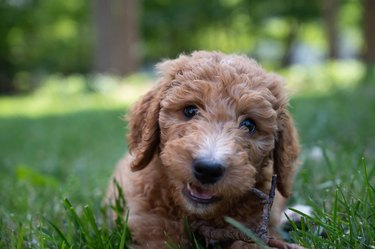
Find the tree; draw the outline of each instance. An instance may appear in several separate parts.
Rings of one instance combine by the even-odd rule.
[[[337,20],[338,4],[337,0],[324,0],[323,2],[322,0],[323,8],[323,14],[326,31],[328,47],[328,57],[331,59],[336,59],[339,57],[338,40]]]
[[[364,16],[363,23],[364,45],[363,55],[363,59],[366,64],[366,73],[363,79],[364,83],[369,83],[375,79],[375,34],[374,30],[375,24],[375,0],[364,0],[363,3]]]
[[[34,0],[22,1],[6,1],[0,0],[0,93],[7,94],[21,90],[28,90],[39,84],[40,75],[51,73],[60,73],[64,74],[77,73],[87,73],[91,68],[92,61],[90,52],[92,51],[91,36],[89,21],[88,1],[63,0],[45,1]]]
[[[280,40],[283,48],[283,53],[280,59],[280,66],[285,67],[292,63],[292,59],[295,46],[298,40],[301,29],[301,24],[309,22],[320,18],[320,0],[300,1],[302,0],[286,0],[282,1],[278,0],[270,0],[266,1],[258,0],[247,1],[243,1],[244,7],[246,9],[256,25],[261,27],[262,22],[268,18],[278,17],[287,21],[288,25],[288,29],[283,39]]]
[[[18,25],[20,21],[19,17],[23,14],[20,9],[16,9],[2,1],[0,4],[0,14],[1,18],[0,31],[0,88],[0,94],[6,94],[11,93],[15,91],[15,87],[13,83],[13,79],[15,74],[15,69],[14,64],[12,60],[12,55],[10,49],[11,45],[8,41],[8,35],[13,28]]]
[[[110,73],[118,75],[125,75],[129,73],[134,72],[138,69],[140,62],[140,55],[138,49],[139,45],[138,8],[138,0],[96,0],[94,8],[95,27],[96,31],[95,56],[95,63],[94,68],[96,72],[103,73]]]

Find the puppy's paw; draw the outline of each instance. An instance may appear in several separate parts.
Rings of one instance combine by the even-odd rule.
[[[235,241],[235,243],[234,241],[230,247],[230,249],[259,249],[260,247],[254,243],[249,243],[242,241]]]

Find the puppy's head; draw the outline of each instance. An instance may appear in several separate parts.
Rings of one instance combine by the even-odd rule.
[[[135,156],[131,166],[133,171],[141,170],[148,165],[155,155],[159,156],[168,179],[173,187],[172,192],[175,199],[188,213],[208,215],[229,207],[243,196],[248,194],[250,188],[256,184],[257,175],[263,167],[273,164],[274,171],[278,176],[278,189],[286,198],[290,193],[294,165],[298,155],[298,143],[295,129],[287,109],[287,99],[281,79],[275,74],[267,73],[254,61],[242,56],[221,54],[216,52],[196,52],[189,56],[183,55],[176,59],[163,62],[157,65],[160,75],[159,84],[139,101],[132,110],[129,121],[130,131],[128,138],[130,152]]]

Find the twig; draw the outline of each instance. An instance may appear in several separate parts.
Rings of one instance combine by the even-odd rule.
[[[270,191],[268,196],[261,191],[253,187],[250,191],[260,198],[263,201],[261,202],[265,205],[263,207],[262,220],[257,229],[256,230],[256,235],[263,241],[267,244],[268,244],[270,238],[268,230],[269,223],[271,212],[272,205],[274,200],[276,188],[276,184],[277,176],[273,174],[272,178]]]
[[[278,239],[271,237],[268,230],[271,213],[271,210],[275,196],[276,188],[276,184],[277,176],[273,174],[271,182],[271,187],[268,196],[261,191],[253,187],[250,191],[260,198],[264,205],[263,207],[262,220],[257,229],[256,230],[256,234],[264,243],[273,248],[284,249],[304,249],[300,246],[295,244],[290,244]]]
[[[273,174],[271,182],[271,187],[268,195],[267,195],[258,189],[254,188],[250,188],[250,192],[256,195],[260,199],[263,205],[262,220],[257,228],[254,233],[257,237],[267,245],[274,248],[283,249],[303,249],[303,247],[294,244],[290,244],[285,242],[281,240],[276,239],[270,236],[268,230],[271,213],[271,210],[275,196],[276,188],[276,184],[277,176]],[[214,228],[204,221],[194,222],[196,223],[191,224],[193,230],[205,238],[206,242],[206,247],[208,247],[210,240],[214,240],[223,242],[226,241],[234,241],[239,240],[250,243],[255,243],[253,240],[237,229],[233,227],[225,228],[217,229],[219,228]]]

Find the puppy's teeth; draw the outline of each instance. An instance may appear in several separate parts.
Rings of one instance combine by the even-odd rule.
[[[214,197],[214,194],[212,192],[205,190],[202,189],[202,188],[194,186],[192,186],[189,184],[188,183],[187,188],[188,190],[191,195],[200,199],[206,199],[206,200],[210,199]]]

